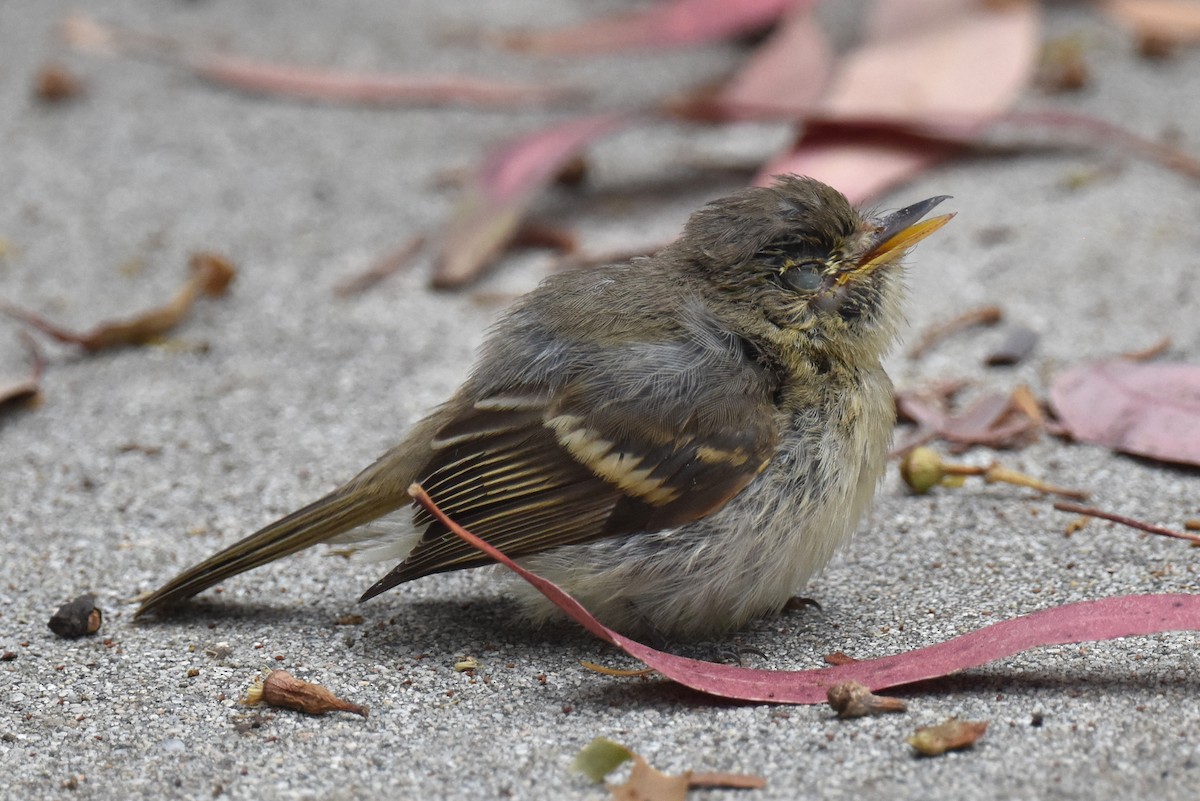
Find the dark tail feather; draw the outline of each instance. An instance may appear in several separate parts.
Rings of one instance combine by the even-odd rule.
[[[230,577],[323,542],[392,511],[409,501],[406,495],[396,502],[381,494],[368,491],[360,484],[352,483],[273,523],[183,572],[158,589],[142,603],[135,616],[160,611],[200,592]]]

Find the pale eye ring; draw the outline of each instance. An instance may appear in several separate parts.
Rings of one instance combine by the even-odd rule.
[[[823,279],[820,262],[812,261],[807,261],[791,266],[783,271],[780,278],[784,285],[796,291],[813,292],[821,286]]]

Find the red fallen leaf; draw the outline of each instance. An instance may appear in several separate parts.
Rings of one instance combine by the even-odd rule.
[[[506,246],[519,229],[524,214],[538,192],[551,182],[561,169],[589,143],[638,119],[639,115],[632,112],[610,112],[575,118],[504,144],[491,153],[469,187],[454,216],[443,233],[443,243],[433,281],[435,287],[446,288],[460,286],[477,277]]]
[[[1075,367],[1058,374],[1052,382],[1050,398],[1055,413],[1073,438],[1080,441],[1107,446],[1122,452],[1172,462],[1200,465],[1200,365],[1172,363],[1133,363],[1122,360],[1112,360]]]
[[[643,10],[554,29],[512,33],[503,37],[504,44],[510,48],[547,55],[576,55],[623,51],[632,49],[682,47],[733,38],[765,28],[794,6],[811,4],[814,0],[669,0]]]
[[[918,124],[931,118],[948,115],[971,116],[983,121],[1006,111],[1033,74],[1037,54],[1040,22],[1037,6],[1029,0],[985,4],[974,0],[941,0],[919,3],[912,0],[879,0],[869,21],[867,41],[844,58],[824,99],[811,111],[825,119],[874,118]],[[809,125],[795,148],[767,163],[754,182],[764,186],[772,176],[783,173],[806,174],[838,188],[856,204],[878,194],[957,151],[950,143],[927,139],[904,140],[878,136],[847,139],[841,130]]]
[[[897,411],[905,419],[917,423],[917,429],[904,443],[893,450],[893,455],[901,455],[924,443],[937,439],[950,443],[952,452],[960,452],[977,445],[995,448],[1015,448],[1035,438],[1044,421],[1029,414],[1017,398],[1017,391],[1009,395],[988,392],[963,411],[953,414],[948,410],[945,397],[940,397],[933,393],[902,391],[896,394]]]
[[[807,671],[775,671],[751,669],[690,659],[659,651],[627,637],[603,625],[576,600],[553,583],[529,571],[447,517],[417,483],[408,489],[415,501],[465,541],[518,574],[585,629],[684,686],[711,695],[738,700],[796,704],[824,704],[829,688],[842,681],[855,680],[873,691],[934,679],[1001,659],[1032,648],[1112,639],[1174,631],[1200,631],[1200,594],[1130,595],[1063,605],[997,623],[935,645],[887,657]]]
[[[1108,0],[1103,4],[1108,14],[1132,29],[1140,36],[1152,38],[1167,42],[1183,44],[1200,42],[1200,4],[1192,0]]]
[[[539,106],[576,98],[579,93],[570,89],[504,82],[478,76],[455,74],[415,74],[363,73],[293,64],[272,63],[189,46],[169,38],[146,34],[105,24],[81,14],[74,14],[62,24],[63,37],[74,47],[94,52],[101,51],[135,57],[152,57],[183,66],[202,79],[218,85],[250,93],[289,97],[310,101],[377,106],[450,105],[489,107]]]

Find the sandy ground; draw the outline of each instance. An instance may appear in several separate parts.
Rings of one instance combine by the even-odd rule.
[[[360,607],[354,600],[387,567],[313,551],[229,582],[169,622],[133,623],[131,598],[248,531],[330,489],[370,462],[461,380],[502,296],[531,287],[554,261],[543,251],[518,255],[472,293],[429,292],[426,263],[355,298],[337,299],[332,288],[392,247],[444,220],[456,198],[437,178],[475,163],[483,145],[550,120],[548,113],[361,110],[266,100],[215,89],[162,64],[64,54],[50,32],[72,4],[52,1],[0,5],[0,237],[0,297],[80,328],[160,302],[181,283],[191,251],[225,252],[241,269],[230,297],[201,304],[168,345],[88,356],[50,345],[42,406],[0,417],[0,649],[16,656],[0,664],[0,768],[9,798],[603,798],[603,790],[567,769],[577,749],[600,734],[633,746],[663,770],[738,770],[767,777],[754,799],[1193,798],[1200,775],[1197,636],[1181,634],[1039,650],[907,692],[909,715],[839,723],[827,709],[720,703],[660,682],[610,679],[581,669],[581,658],[624,666],[628,661],[570,626],[531,631],[514,623],[502,589],[481,571],[422,579]],[[890,206],[946,192],[960,216],[913,259],[911,319],[915,331],[988,301],[1042,336],[1035,358],[1015,369],[987,370],[980,362],[1000,333],[962,335],[915,363],[898,354],[889,364],[899,385],[959,376],[996,389],[1027,382],[1041,393],[1055,368],[1172,338],[1171,359],[1200,357],[1200,192],[1195,181],[1119,153],[1055,149],[956,161],[884,200]],[[1097,523],[1066,539],[1068,518],[1028,491],[975,485],[918,499],[905,494],[892,470],[860,535],[808,591],[823,607],[751,625],[739,640],[766,653],[759,666],[809,668],[837,649],[861,658],[894,653],[1057,603],[1129,593],[1198,591],[1195,550]],[[593,86],[603,101],[632,100],[722,74],[738,57],[732,48],[547,63],[443,42],[455,29],[563,22],[589,13],[588,2],[383,3],[278,5],[122,0],[104,5],[105,19],[270,58],[378,69],[461,69]],[[692,208],[737,186],[738,176],[695,178],[697,162],[762,156],[787,138],[780,128],[750,126],[698,131],[679,126],[622,134],[596,149],[590,187],[544,202],[595,250],[669,239]],[[1125,36],[1078,5],[1054,6],[1049,33],[1083,37],[1094,77],[1082,94],[1050,100],[1031,91],[1022,104],[1086,110],[1154,138],[1171,131],[1200,153],[1200,49],[1157,63],[1138,59]],[[1197,474],[1050,439],[1004,459],[1014,467],[1093,492],[1103,506],[1173,525],[1200,512]],[[370,719],[249,710],[237,702],[256,675],[279,666],[371,707]],[[976,749],[935,760],[914,759],[903,737],[916,726],[955,716],[992,721]],[[48,58],[61,57],[88,80],[87,96],[64,107],[44,108],[29,97],[33,72]],[[92,590],[107,615],[100,635],[71,642],[54,637],[45,622],[62,600]],[[15,322],[0,320],[0,376],[25,370]],[[453,669],[467,655],[482,665],[472,676]]]

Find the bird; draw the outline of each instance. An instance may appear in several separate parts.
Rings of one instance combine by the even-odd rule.
[[[417,482],[452,520],[569,592],[605,624],[624,633],[680,641],[725,636],[757,618],[776,615],[853,534],[882,479],[895,421],[892,385],[881,363],[903,324],[905,253],[955,216],[925,217],[949,196],[936,196],[883,215],[856,209],[841,192],[810,177],[783,175],[709,203],[690,215],[679,238],[654,254],[599,268],[553,274],[516,302],[494,326],[464,384],[373,464],[333,491],[189,568],[146,597],[136,614],[158,613],[217,583],[319,543],[373,543],[379,556],[399,563],[362,595],[362,602],[412,579],[491,563],[412,501],[407,489]],[[556,609],[534,589],[514,579],[503,586],[519,616],[535,626],[556,616]]]

